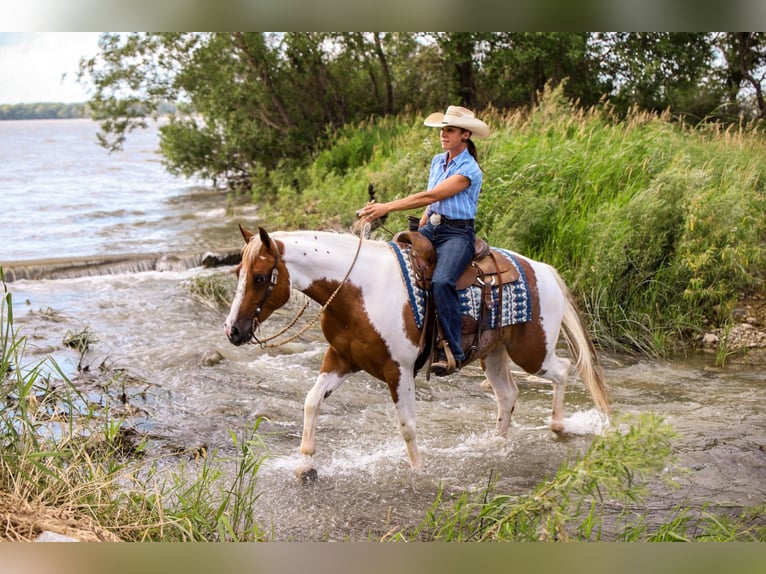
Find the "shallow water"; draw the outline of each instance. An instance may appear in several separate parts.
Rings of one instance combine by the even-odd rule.
[[[292,474],[298,462],[304,396],[313,383],[326,345],[315,328],[285,347],[264,351],[255,346],[233,347],[224,337],[222,326],[227,310],[206,307],[189,294],[188,283],[195,275],[221,271],[194,269],[184,272],[154,272],[61,280],[12,282],[18,327],[27,338],[30,357],[50,353],[77,378],[78,354],[60,344],[66,333],[90,328],[97,341],[83,359],[93,373],[104,365],[128,381],[125,391],[133,411],[125,423],[148,437],[154,453],[171,461],[179,449],[192,451],[201,446],[234,455],[230,432],[246,434],[259,416],[267,417],[258,430],[270,452],[259,473],[258,522],[274,540],[377,540],[395,527],[414,526],[422,520],[442,487],[446,495],[481,489],[494,479],[497,493],[521,494],[555,472],[560,464],[585,451],[602,424],[581,384],[573,379],[566,396],[568,437],[558,438],[547,429],[552,393],[548,382],[518,373],[521,391],[508,441],[493,435],[495,408],[493,396],[482,388],[482,372],[470,365],[458,376],[427,381],[421,373],[417,380],[418,434],[426,469],[411,472],[386,385],[362,373],[353,376],[324,403],[319,422],[316,462],[320,479],[312,485],[300,485]],[[716,369],[707,357],[671,362],[624,362],[605,356],[607,379],[615,411],[627,413],[651,412],[662,416],[681,434],[674,445],[686,474],[678,473],[679,489],[657,485],[645,508],[660,517],[678,503],[701,505],[707,501],[735,507],[763,503],[766,493],[766,418],[761,403],[766,381],[762,367],[738,366]],[[299,303],[294,301],[263,326],[266,335],[291,319]],[[217,350],[224,358],[220,363],[206,367],[203,356]],[[60,313],[57,323],[45,318],[40,311],[50,308]]]

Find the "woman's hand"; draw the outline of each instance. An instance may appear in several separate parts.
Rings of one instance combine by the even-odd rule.
[[[361,220],[362,219],[370,222],[382,218],[388,214],[389,210],[386,203],[370,202],[363,208],[357,212]]]

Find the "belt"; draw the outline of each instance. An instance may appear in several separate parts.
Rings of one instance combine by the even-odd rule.
[[[432,213],[429,218],[429,222],[434,226],[437,226],[443,224],[448,226],[462,228],[473,227],[475,219],[453,219],[437,213]]]

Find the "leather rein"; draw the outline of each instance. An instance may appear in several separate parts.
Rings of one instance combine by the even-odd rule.
[[[263,348],[274,348],[288,343],[296,339],[313,326],[337,295],[348,279],[356,263],[365,233],[360,233],[359,240],[353,260],[345,276],[334,291],[312,319],[297,332],[289,337],[274,343],[269,343],[292,328],[303,314],[309,305],[308,298],[294,318],[282,329],[276,333],[260,340],[255,334],[260,327],[261,322],[258,318],[268,298],[273,291],[277,283],[279,275],[278,267],[280,260],[280,254],[278,244],[275,250],[274,263],[271,271],[269,283],[253,318],[253,335],[251,343],[256,344]]]

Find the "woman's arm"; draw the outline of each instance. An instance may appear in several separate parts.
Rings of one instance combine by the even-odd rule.
[[[449,177],[430,190],[418,192],[399,199],[384,203],[369,203],[359,211],[360,218],[370,221],[380,218],[393,211],[401,211],[426,206],[437,201],[456,195],[465,189],[470,185],[470,180],[462,175],[456,174]],[[421,222],[425,216],[424,212]]]

